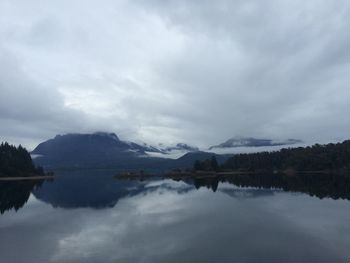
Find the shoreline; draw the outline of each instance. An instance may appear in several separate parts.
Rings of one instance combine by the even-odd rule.
[[[145,179],[155,177],[169,178],[173,179],[180,178],[197,178],[220,177],[239,176],[246,175],[244,176],[255,175],[272,174],[276,174],[287,176],[292,176],[312,174],[316,175],[327,174],[342,174],[340,173],[336,173],[333,171],[293,171],[286,170],[282,171],[269,171],[271,172],[265,171],[233,171],[211,172],[207,171],[187,172],[172,172],[156,174],[151,174],[143,173],[145,174],[133,173],[128,173],[116,175],[115,174],[114,178],[121,179]]]
[[[40,180],[53,179],[56,177],[54,176],[29,176],[27,177],[0,177],[0,181],[14,181],[31,180]]]

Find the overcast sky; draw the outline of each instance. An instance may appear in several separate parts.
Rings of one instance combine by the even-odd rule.
[[[255,136],[261,138],[297,138],[308,142],[338,140],[350,138],[350,16],[350,1],[346,0],[191,0],[136,0],[132,1],[122,0],[61,0],[57,1],[37,0],[0,0],[0,139],[17,144],[21,143],[31,149],[38,143],[55,135],[71,132],[111,131],[116,133],[123,139],[144,141],[150,143],[164,143],[187,142],[201,147],[217,144],[233,136]]]

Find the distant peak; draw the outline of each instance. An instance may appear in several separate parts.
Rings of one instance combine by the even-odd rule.
[[[88,133],[69,133],[61,135],[62,134],[57,134],[54,138],[54,139],[65,138],[63,137],[78,136],[96,136],[107,137],[114,140],[119,141],[120,141],[118,137],[115,133],[103,132],[102,132],[98,131],[100,132]]]
[[[291,145],[301,143],[303,142],[301,140],[293,139],[281,140],[265,139],[250,137],[244,137],[236,136],[218,145],[212,146],[208,149],[221,148],[244,147],[253,147],[272,146],[276,146]]]
[[[119,137],[114,133],[103,132],[99,131],[100,132],[96,132],[92,134],[95,135],[107,137],[111,138],[115,140],[119,141]]]

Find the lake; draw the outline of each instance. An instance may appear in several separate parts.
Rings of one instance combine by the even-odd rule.
[[[321,176],[319,183],[314,183],[306,176],[305,180],[291,178],[279,179],[272,175],[266,179],[239,178],[234,180],[213,178],[177,180],[154,178],[142,181],[113,179],[114,171],[74,171],[56,172],[57,177],[54,181],[36,182],[0,182],[0,262],[9,263],[33,262],[37,263],[60,262],[74,263],[105,262],[279,262],[350,262],[350,216],[349,185]]]

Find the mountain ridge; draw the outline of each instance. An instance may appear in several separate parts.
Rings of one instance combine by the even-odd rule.
[[[204,159],[217,154],[213,153],[201,152],[196,148],[183,144],[174,145],[176,150],[180,150],[187,149],[187,153],[194,153],[189,155],[184,154],[181,158],[175,159],[166,158],[170,149],[165,150],[154,148],[148,145],[141,145],[136,143],[123,141],[118,138],[118,136],[112,133],[103,133],[99,132],[90,134],[72,134],[58,135],[53,138],[39,144],[31,153],[37,156],[34,160],[36,163],[48,168],[112,168],[129,170],[138,169],[158,169],[162,170],[167,169],[192,167],[193,162],[197,159]],[[154,151],[161,153],[162,157],[156,156],[152,156],[146,153]],[[226,156],[218,158],[221,160],[227,159]]]
[[[296,139],[277,140],[269,139],[262,139],[251,137],[233,137],[220,144],[209,147],[209,150],[220,148],[226,148],[247,147],[255,147],[276,146],[282,146],[293,145],[303,143],[303,141]]]

